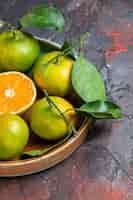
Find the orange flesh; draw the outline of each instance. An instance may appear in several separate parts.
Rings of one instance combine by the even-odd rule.
[[[35,89],[31,80],[21,73],[17,73],[17,72],[12,73],[8,72],[10,73],[1,73],[0,76],[0,113],[10,112],[15,113],[20,112],[29,105],[33,100],[34,95],[35,97]]]

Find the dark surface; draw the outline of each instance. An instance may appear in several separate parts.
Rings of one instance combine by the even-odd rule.
[[[50,33],[42,31],[31,30],[39,36],[50,38],[61,43],[63,42],[64,37],[78,40],[80,35],[88,30],[91,34],[87,39],[84,46],[84,53],[92,62],[97,64],[102,73],[105,80],[110,98],[122,106],[124,114],[124,118],[118,121],[106,122],[98,122],[93,131],[94,138],[88,138],[84,144],[69,158],[57,166],[39,174],[18,178],[0,180],[0,200],[6,200],[10,199],[17,200],[133,200],[133,47],[133,6],[132,1],[128,0],[61,0],[51,0],[47,1],[41,0],[0,0],[0,16],[11,20],[13,22],[33,5],[39,3],[48,2],[62,8],[66,18],[66,31],[64,35],[60,34]]]

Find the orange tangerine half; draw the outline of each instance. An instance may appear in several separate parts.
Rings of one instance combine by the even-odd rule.
[[[20,114],[26,111],[34,102],[36,98],[36,88],[33,82],[29,77],[22,73],[14,71],[9,71],[11,72],[6,72],[0,73],[0,114],[8,112],[8,113],[19,114]]]

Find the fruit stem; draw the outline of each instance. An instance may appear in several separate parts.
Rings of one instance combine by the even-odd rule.
[[[67,125],[69,129],[70,130],[71,130],[75,133],[77,133],[76,128],[75,130],[75,126],[74,128],[71,123],[65,115],[53,101],[52,101],[47,92],[44,88],[43,91],[48,102],[50,106],[55,108],[63,118]]]
[[[16,33],[14,28],[11,29],[13,36],[14,39],[16,37]]]
[[[79,55],[80,55],[82,51],[84,44],[85,41],[88,36],[90,36],[90,33],[88,32],[85,33],[80,36],[79,47],[79,51],[78,49]]]
[[[15,33],[16,27],[9,22],[4,20],[0,20],[0,28],[4,28],[2,27],[7,26],[9,30],[11,30],[13,38],[16,37],[16,31]]]
[[[9,22],[5,20],[0,20],[0,25],[1,29],[3,26],[7,26],[8,28],[12,30],[17,28],[12,24]]]
[[[46,67],[50,64],[55,63],[53,62],[58,62],[58,60],[61,56],[65,56],[69,54],[71,51],[71,47],[69,47],[67,48],[60,53],[60,54],[55,57],[51,59],[46,63],[42,66]]]
[[[68,126],[70,124],[68,120],[64,114],[63,112],[62,114],[62,112],[56,104],[52,101],[47,92],[45,89],[43,89],[44,93],[49,104],[49,105],[53,107],[54,106],[59,113],[63,118],[67,124]]]

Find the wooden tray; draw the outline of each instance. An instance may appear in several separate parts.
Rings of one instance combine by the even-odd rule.
[[[88,130],[91,126],[91,124],[89,121],[85,120],[84,120],[77,134],[73,136],[66,142],[60,146],[56,148],[48,153],[44,155],[39,157],[22,160],[10,161],[0,161],[0,177],[8,177],[21,176],[35,173],[49,168],[57,164],[62,161],[66,158],[79,147],[80,144],[83,143],[83,142],[86,137]],[[60,45],[57,44],[47,40],[39,39],[41,38],[35,38],[39,40],[42,47],[42,49],[44,44],[46,48],[47,49],[60,49]]]
[[[61,162],[62,161],[74,152],[83,142],[86,137],[88,130],[89,129],[91,125],[89,121],[85,121],[82,125],[80,129],[77,134],[72,137],[65,143],[57,148],[42,156],[30,159],[25,160],[13,161],[1,161],[0,164],[0,177],[9,177],[27,175],[32,174],[49,168]]]

